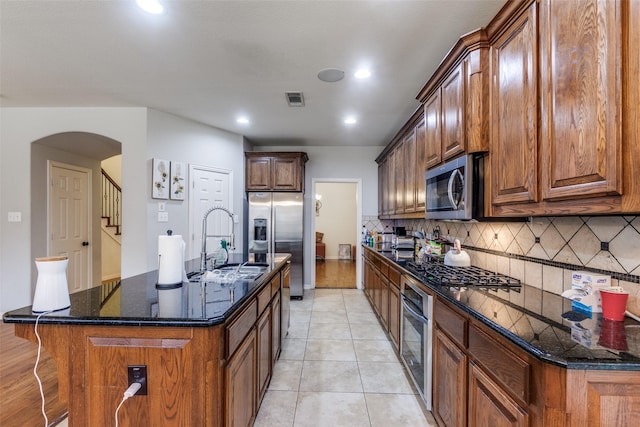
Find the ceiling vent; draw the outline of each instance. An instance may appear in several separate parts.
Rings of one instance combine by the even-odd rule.
[[[286,95],[287,102],[290,107],[303,107],[304,105],[304,100],[303,93],[301,92],[296,92],[293,91],[289,92],[285,92],[285,97]]]

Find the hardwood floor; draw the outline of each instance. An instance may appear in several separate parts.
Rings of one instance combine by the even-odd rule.
[[[44,419],[41,413],[41,399],[38,385],[33,374],[33,368],[37,355],[37,345],[29,341],[14,336],[14,325],[0,322],[0,427],[35,427],[44,425]],[[57,369],[51,356],[43,348],[37,371],[42,382],[45,399],[45,409],[51,426],[56,424],[66,412],[66,405],[58,400]]]
[[[324,261],[316,261],[316,280],[315,284],[316,288],[347,288],[356,289],[356,263],[350,260],[326,260]]]

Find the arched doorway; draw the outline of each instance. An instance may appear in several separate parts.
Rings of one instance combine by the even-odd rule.
[[[65,132],[47,136],[31,143],[31,252],[32,258],[54,255],[50,253],[52,236],[51,211],[54,180],[52,173],[52,164],[73,170],[87,171],[87,240],[82,239],[81,245],[85,241],[87,277],[84,288],[100,284],[102,280],[102,209],[103,194],[102,189],[102,161],[121,154],[121,143],[105,136],[84,132]],[[80,272],[79,266],[72,266],[72,258],[68,267]],[[120,266],[120,257],[118,253],[117,265]],[[67,178],[62,177],[56,186]],[[79,256],[76,262],[83,262]],[[31,277],[37,277],[34,270]],[[69,225],[75,227],[75,222]]]

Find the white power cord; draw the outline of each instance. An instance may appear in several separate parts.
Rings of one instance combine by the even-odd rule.
[[[142,384],[135,382],[130,385],[128,389],[124,392],[123,397],[115,412],[115,427],[118,427],[118,413],[123,403],[128,399],[133,396],[141,389],[142,385]]]
[[[37,356],[33,370],[34,375],[38,384],[41,397],[41,412],[43,416],[45,421],[44,426],[46,427],[49,425],[48,420],[45,409],[45,398],[43,390],[42,382],[37,373],[37,369],[39,362],[41,353],[41,349],[42,345],[40,336],[37,329],[39,320],[42,316],[53,312],[55,310],[49,310],[41,313],[37,316],[34,329],[34,333],[37,339],[38,343]]]

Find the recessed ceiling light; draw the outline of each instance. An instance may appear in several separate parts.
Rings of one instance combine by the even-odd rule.
[[[344,123],[348,125],[354,124],[357,123],[357,119],[356,118],[351,116],[352,117],[349,117],[345,118]]]
[[[344,71],[338,69],[332,68],[322,70],[318,73],[318,77],[321,81],[328,82],[336,82],[342,80],[344,77]]]
[[[249,119],[245,117],[239,117],[236,121],[237,123],[242,124],[247,124],[249,123]]]
[[[151,14],[159,14],[163,13],[163,7],[158,0],[136,0],[137,5],[143,10]]]
[[[355,77],[361,79],[367,78],[371,76],[371,72],[369,70],[365,69],[361,69],[357,71],[354,74]]]

